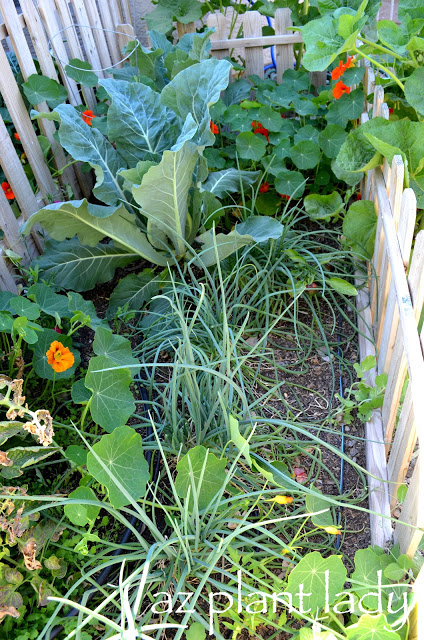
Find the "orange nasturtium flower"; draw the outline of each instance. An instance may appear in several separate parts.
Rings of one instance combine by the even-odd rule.
[[[49,349],[46,353],[48,364],[51,365],[55,372],[63,372],[72,367],[75,361],[74,356],[71,351],[60,342],[58,341],[53,341],[51,344]]]
[[[5,195],[8,200],[13,200],[15,197],[14,192],[13,194],[12,188],[8,182],[3,182],[2,181],[1,186]]]
[[[212,119],[210,122],[210,129],[212,133],[216,135],[217,134],[219,133],[219,130],[217,125],[213,123]]]
[[[14,138],[18,141],[20,141],[20,137],[18,133],[16,131],[14,134]]]
[[[269,183],[265,181],[260,185],[259,190],[260,193],[264,193],[268,192],[269,188]]]
[[[86,110],[82,113],[82,117],[84,121],[84,122],[90,126],[92,126],[92,119],[96,117],[92,110]]]
[[[253,133],[256,134],[260,134],[264,136],[267,140],[268,144],[269,142],[269,130],[264,127],[263,126],[260,122],[256,121],[252,121],[251,125],[254,130]]]
[[[351,91],[351,87],[346,86],[342,81],[338,81],[333,90],[333,94],[334,98],[339,99],[344,94],[350,94]]]
[[[278,504],[282,505],[287,504],[291,504],[293,501],[293,497],[281,495],[278,495],[266,501],[275,502]]]
[[[345,69],[344,64],[342,60],[340,60],[338,66],[334,69],[332,70],[331,75],[332,79],[334,80],[338,80],[343,74]]]
[[[345,70],[354,67],[354,59],[352,56],[348,56],[348,60],[345,64],[341,59],[339,62],[338,66],[334,69],[332,70],[331,75],[332,79],[335,80],[339,80],[343,74]]]

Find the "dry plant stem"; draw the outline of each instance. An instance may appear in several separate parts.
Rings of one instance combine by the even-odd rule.
[[[5,396],[0,395],[0,405],[7,407],[6,418],[13,421],[18,417],[23,418],[26,416],[31,419],[27,422],[22,424],[22,429],[29,432],[37,437],[39,441],[43,446],[47,446],[51,444],[54,433],[53,428],[53,421],[49,411],[42,409],[35,411],[30,410],[22,393],[23,379],[18,379],[12,380],[6,376],[0,376],[0,389],[7,385],[7,391]],[[10,397],[13,390],[13,395],[12,400]]]

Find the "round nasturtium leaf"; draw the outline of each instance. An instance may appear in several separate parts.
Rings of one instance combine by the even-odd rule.
[[[294,137],[294,142],[297,143],[303,140],[308,140],[314,142],[318,144],[318,138],[320,133],[317,128],[311,125],[307,125],[300,128],[296,133]]]
[[[321,154],[320,148],[316,143],[309,140],[300,140],[298,143],[291,147],[290,154],[292,160],[297,167],[302,170],[310,169],[314,167],[318,164]]]
[[[277,176],[275,182],[275,188],[278,193],[283,195],[287,195],[295,199],[299,199],[302,195],[304,191],[306,181],[303,175],[297,171],[284,171]]]
[[[102,462],[97,459],[93,453],[89,452],[87,458],[87,467],[90,474],[107,489],[111,504],[116,508],[120,508],[145,495],[147,482],[150,477],[149,467],[144,455],[140,434],[127,425],[116,428],[111,434],[104,435],[93,447],[94,452]],[[127,495],[121,490],[124,489]]]
[[[276,112],[269,106],[262,106],[258,111],[257,119],[261,123],[263,127],[270,131],[277,132],[282,128],[283,119],[282,119],[280,114]]]
[[[225,468],[227,459],[219,459],[213,454],[208,452],[204,446],[196,446],[190,450],[177,464],[177,470],[178,474],[175,483],[175,487],[178,494],[182,499],[186,497],[190,488],[189,507],[191,510],[194,504],[193,493],[197,493],[197,503],[200,510],[205,509],[213,498],[221,489],[226,480]]]
[[[326,602],[326,596],[329,602],[334,602],[338,593],[342,591],[347,577],[347,571],[339,555],[332,555],[326,558],[322,557],[320,553],[315,551],[304,556],[291,572],[288,579],[288,585],[285,592],[292,594],[294,607],[299,609],[299,588],[302,584],[304,594],[309,594],[307,600],[307,606],[310,611],[311,617],[315,617],[324,606]],[[326,571],[329,571],[326,578]]]
[[[324,130],[319,133],[318,138],[318,143],[326,156],[329,158],[336,158],[348,134],[341,125],[333,124],[329,124]]]
[[[311,194],[305,197],[304,203],[305,209],[311,219],[316,219],[328,220],[333,216],[337,215],[343,208],[343,201],[341,197],[336,191],[327,195],[315,194]]]
[[[64,507],[65,514],[72,523],[78,526],[84,526],[93,522],[97,517],[100,511],[100,502],[99,506],[88,504],[84,504],[84,500],[96,501],[97,497],[91,488],[82,486],[80,486],[69,494],[68,498],[77,500],[79,502],[67,504]]]
[[[248,159],[256,161],[260,160],[264,155],[266,151],[266,140],[262,135],[249,132],[244,132],[237,136],[236,143],[237,151],[241,159]]]

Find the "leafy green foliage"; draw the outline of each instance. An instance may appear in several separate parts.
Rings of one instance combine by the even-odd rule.
[[[91,358],[85,380],[85,385],[92,393],[90,405],[90,410],[93,420],[100,425],[107,431],[111,432],[116,428],[126,423],[128,419],[135,410],[134,398],[129,388],[131,381],[131,374],[129,369],[119,369],[113,359],[103,356]]]
[[[352,204],[345,216],[343,223],[343,232],[346,238],[346,242],[351,246],[354,251],[370,259],[373,256],[375,236],[377,223],[377,218],[374,203],[370,201],[364,200]]]
[[[127,426],[116,427],[111,435],[104,435],[93,447],[93,452],[88,452],[87,465],[89,471],[107,490],[111,504],[116,508],[120,508],[141,497],[145,494],[147,482],[150,476],[148,465],[144,456],[140,434]]]
[[[72,58],[65,67],[65,74],[79,84],[89,87],[93,87],[97,86],[99,79],[97,75],[92,71],[92,67],[90,63],[86,61],[75,58]]]
[[[194,508],[194,504],[197,504],[199,510],[205,509],[213,499],[222,487],[226,477],[225,470],[227,459],[218,459],[214,454],[207,451],[205,447],[201,446],[196,446],[190,450],[177,464],[177,470],[178,474],[175,483],[175,489],[180,497],[185,499],[189,496],[188,503],[191,510]]]
[[[309,593],[308,604],[313,616],[317,613],[324,607],[326,600],[326,589],[327,588],[330,602],[334,601],[338,592],[342,591],[347,575],[346,569],[340,557],[335,555],[324,558],[319,552],[312,552],[303,557],[291,572],[289,576],[286,592],[292,594],[294,606],[299,609],[299,585],[304,584],[304,594]],[[326,575],[327,570],[327,582],[326,588]],[[331,580],[328,579],[331,575]]]
[[[80,486],[68,495],[69,499],[74,500],[78,500],[78,502],[65,505],[64,510],[65,514],[74,525],[83,526],[94,522],[100,511],[100,505],[98,506],[91,504],[84,504],[83,500],[96,501],[96,494],[88,487]]]
[[[305,210],[312,219],[318,219],[329,220],[331,217],[336,216],[343,210],[343,202],[341,197],[336,191],[328,195],[312,194],[305,197],[304,202]]]
[[[27,81],[22,84],[22,88],[28,100],[33,106],[45,102],[53,109],[64,102],[68,96],[66,88],[55,80],[36,74],[34,74],[29,76]]]

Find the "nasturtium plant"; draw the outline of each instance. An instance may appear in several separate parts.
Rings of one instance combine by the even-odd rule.
[[[140,498],[145,495],[147,482],[150,476],[149,467],[144,455],[140,434],[130,427],[126,426],[116,427],[112,434],[105,435],[95,444],[87,457],[87,467],[90,474],[107,489],[110,502],[114,508],[118,509]],[[94,512],[87,512],[87,517],[93,518]]]
[[[315,219],[329,220],[330,218],[335,217],[342,211],[344,206],[343,201],[339,193],[335,192],[328,195],[310,194],[304,198],[304,207],[310,218]]]
[[[301,559],[291,572],[288,579],[288,585],[285,592],[291,594],[293,598],[293,606],[299,609],[299,586],[303,584],[304,593],[311,594],[308,598],[308,607],[311,611],[311,616],[315,617],[324,606],[328,597],[328,602],[334,602],[338,593],[342,591],[347,577],[347,572],[342,561],[340,556],[335,555],[331,555],[325,558],[317,551],[309,553]]]
[[[188,504],[191,511],[196,503],[199,510],[205,509],[222,488],[226,481],[226,476],[225,469],[227,461],[225,458],[218,458],[204,447],[200,445],[190,449],[186,455],[177,463],[177,477],[175,481],[175,487],[177,492],[180,497],[186,499],[189,495]]]
[[[64,513],[72,523],[78,526],[85,526],[94,522],[98,515],[101,507],[91,504],[84,504],[83,500],[97,501],[97,497],[91,488],[83,486],[81,486],[70,493],[68,497],[72,500],[77,500],[78,502],[66,504],[64,507]]]
[[[373,253],[377,223],[377,218],[374,203],[363,199],[362,201],[354,202],[350,207],[343,220],[343,233],[346,239],[346,242],[356,253],[364,255],[368,259],[372,258]]]

